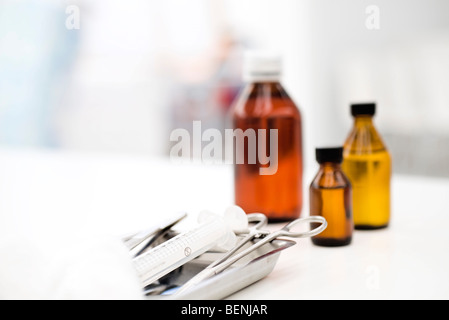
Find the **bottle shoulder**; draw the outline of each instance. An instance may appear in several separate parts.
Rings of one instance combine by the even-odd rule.
[[[320,168],[318,172],[312,182],[310,186],[312,188],[321,189],[326,188],[324,189],[329,189],[344,188],[352,186],[351,185],[349,180],[341,169],[342,168],[336,169],[326,169]]]
[[[301,114],[299,109],[297,106],[287,93],[280,83],[251,83],[244,87],[232,107],[231,112],[234,117],[261,117],[268,116],[291,117],[301,119]]]
[[[373,124],[369,123],[364,125],[354,125],[344,143],[344,149],[345,153],[352,153],[356,154],[361,153],[371,153],[378,152],[387,151],[386,146],[381,136]]]

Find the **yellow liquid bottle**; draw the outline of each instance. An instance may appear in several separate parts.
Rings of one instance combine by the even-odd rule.
[[[342,168],[352,185],[353,209],[354,228],[358,229],[375,229],[387,227],[390,220],[390,191],[391,169],[391,159],[390,155],[373,124],[373,117],[375,113],[375,103],[367,103],[365,104],[355,104],[351,105],[351,112],[354,118],[354,125],[344,145],[343,163]]]

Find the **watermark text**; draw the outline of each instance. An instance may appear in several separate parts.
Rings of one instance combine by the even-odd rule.
[[[186,161],[200,162],[208,164],[259,164],[259,175],[272,175],[276,173],[278,168],[278,129],[272,129],[268,130],[264,129],[248,129],[244,130],[240,129],[224,129],[224,139],[221,130],[210,128],[202,131],[201,125],[201,121],[193,121],[192,126],[192,134],[186,129],[180,128],[173,130],[170,135],[170,141],[177,143],[171,147],[170,154],[170,159],[176,163],[182,163]]]

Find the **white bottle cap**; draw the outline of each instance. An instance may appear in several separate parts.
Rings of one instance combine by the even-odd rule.
[[[281,69],[282,60],[280,55],[276,53],[272,52],[262,51],[249,51],[245,53],[244,59],[243,74],[243,79],[245,82],[268,81],[279,81],[281,74]]]

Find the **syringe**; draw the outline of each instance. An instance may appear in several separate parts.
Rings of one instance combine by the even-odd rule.
[[[142,282],[143,286],[147,286],[175,269],[205,252],[217,245],[221,245],[226,244],[231,247],[235,245],[236,239],[235,235],[227,222],[217,215],[209,216],[207,221],[193,229],[180,234],[156,247],[140,255],[133,259],[133,263]]]

